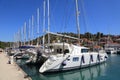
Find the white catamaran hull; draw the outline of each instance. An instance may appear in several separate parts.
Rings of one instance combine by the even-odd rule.
[[[106,61],[107,55],[106,54],[92,53],[88,53],[84,54],[74,55],[70,54],[72,55],[68,54],[63,56],[62,54],[57,55],[57,58],[55,54],[55,57],[54,55],[49,58],[41,67],[39,70],[40,73],[47,72],[52,72],[56,71],[69,70],[73,69],[82,68],[90,66],[101,63],[105,61]]]

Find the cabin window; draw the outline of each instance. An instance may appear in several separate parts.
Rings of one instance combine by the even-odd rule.
[[[87,53],[88,51],[88,49],[81,49],[81,53]]]
[[[60,48],[61,49],[57,49],[57,53],[62,53],[62,49]]]
[[[73,57],[73,61],[79,61],[79,57]]]
[[[64,52],[65,53],[69,53],[69,49],[65,49]]]

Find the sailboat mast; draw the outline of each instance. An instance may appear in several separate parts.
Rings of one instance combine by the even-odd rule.
[[[77,26],[78,38],[79,43],[80,43],[79,38],[80,40],[80,31],[79,18],[79,13],[80,13],[78,9],[78,0],[76,0],[76,22]]]
[[[26,42],[26,21],[24,24],[24,46]]]
[[[14,33],[14,49],[16,46],[16,35]]]
[[[33,30],[34,32],[33,28],[34,30],[34,16],[32,14],[32,38],[33,39],[34,39],[34,35]],[[32,46],[33,44],[33,40],[32,41],[31,44]]]
[[[48,44],[50,44],[50,33],[49,35],[50,29],[50,22],[49,9],[49,0],[48,1]]]
[[[44,0],[43,5],[43,11],[44,9],[43,14],[43,50],[44,50],[45,38],[45,33],[44,35],[45,31],[45,7],[46,9],[45,4],[46,4],[45,0]]]
[[[37,47],[39,44],[39,7],[37,10],[37,36],[38,34],[37,43]]]
[[[30,18],[29,20],[29,24],[28,35],[28,45],[30,45]]]
[[[18,29],[18,35],[17,33],[18,41],[18,48],[20,46],[19,41],[20,43],[20,31]]]
[[[20,37],[21,37],[20,41],[21,43],[20,43],[22,47],[22,31],[23,33],[22,29],[23,30],[21,27],[20,33]]]

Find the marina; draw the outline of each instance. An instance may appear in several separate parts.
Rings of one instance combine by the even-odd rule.
[[[38,66],[34,66],[32,65],[30,66],[26,65],[22,65],[25,64],[23,60],[22,62],[20,61],[17,62],[22,64],[19,64],[24,71],[33,79],[31,80],[75,80],[73,79],[78,80],[112,80],[116,79],[114,80],[119,80],[119,76],[120,72],[119,70],[120,66],[120,55],[112,54],[107,56],[109,56],[109,59],[105,62],[107,63],[103,63],[99,65],[91,66],[93,67],[88,67],[83,69],[79,69],[70,71],[66,71],[62,72],[52,73],[40,74],[39,72],[39,68]]]
[[[9,32],[6,36],[2,35],[2,37],[7,37],[6,39],[7,41],[2,40],[0,35],[0,80],[119,80],[120,69],[120,38],[119,31],[113,31],[118,28],[114,28],[113,24],[115,24],[120,20],[116,19],[115,20],[108,18],[104,18],[107,16],[111,17],[111,13],[106,5],[112,6],[108,2],[104,3],[103,1],[95,1],[91,2],[86,0],[60,0],[62,1],[56,0],[36,0],[36,2],[30,0],[26,0],[24,6],[23,1],[17,1],[20,3],[16,6],[16,1],[11,2],[7,1],[0,1],[0,7],[5,15],[4,8],[4,4],[7,5],[6,10],[13,9],[8,11],[15,15],[9,20],[10,21],[6,20],[10,18],[5,17],[6,21],[10,22],[7,28],[1,28],[0,34],[5,33],[1,30],[7,30],[4,32]],[[21,13],[15,14],[14,8],[17,11],[21,11]],[[0,26],[5,26],[5,24],[0,23]],[[112,14],[114,16],[115,18],[116,14]],[[13,18],[17,19],[13,22],[11,22],[15,19]],[[21,22],[24,24],[21,26]],[[108,25],[113,27],[107,27]],[[11,30],[9,27],[12,27]],[[107,12],[105,11],[109,11],[109,13]],[[1,16],[1,14],[0,17],[5,18]],[[109,2],[112,3],[114,2]]]
[[[8,64],[8,55],[7,57],[5,53],[0,53],[0,59],[3,59],[1,60],[0,61],[0,65],[3,65],[1,66],[0,67],[2,73],[0,79],[3,80],[8,80],[10,79],[15,80],[13,79],[22,80],[57,80],[55,79],[60,80],[68,80],[68,79],[72,80],[76,79],[77,80],[111,80],[116,79],[114,80],[119,80],[119,76],[120,72],[119,69],[120,65],[119,61],[120,63],[120,55],[114,54],[109,54],[108,57],[109,57],[106,62],[101,64],[95,65],[91,67],[87,67],[82,69],[77,69],[69,71],[57,72],[53,73],[49,73],[41,74],[39,71],[40,65],[27,65],[25,61],[25,59],[17,59],[16,62],[17,64],[13,63],[15,64]],[[6,72],[7,69],[10,72],[6,73],[7,71]],[[3,68],[3,66],[7,66],[6,67]],[[6,78],[3,76],[4,74],[6,77]],[[6,68],[6,70],[4,70],[4,68]],[[12,75],[9,75],[10,74]],[[27,76],[29,77],[26,77]]]

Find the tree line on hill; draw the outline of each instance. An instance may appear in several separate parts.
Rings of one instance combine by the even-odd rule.
[[[9,47],[11,42],[6,42],[0,41],[0,48],[4,49],[5,47]]]
[[[99,39],[104,37],[108,37],[108,36],[111,37],[112,40],[115,41],[114,39],[116,38],[114,38],[115,37],[115,35],[109,35],[109,34],[106,34],[107,35],[103,34],[103,33],[97,32],[96,34],[93,34],[89,32],[87,32],[83,34],[80,34],[80,37],[82,40],[84,38],[91,41],[99,41]],[[11,44],[13,44],[13,42],[3,42],[3,41],[0,41],[0,48],[3,48],[3,49],[7,47],[10,47]],[[56,35],[50,35],[50,42],[57,41],[57,40],[60,40],[63,41],[63,37],[60,37]],[[59,34],[75,37],[77,38],[78,37],[78,34],[75,33],[72,33],[72,32],[57,33]],[[45,43],[47,43],[48,40],[47,39],[48,39],[48,37],[47,34],[45,35]],[[38,38],[35,39],[33,41],[34,46],[37,43],[37,40]],[[40,40],[42,40],[42,36],[41,37],[39,37]],[[119,36],[117,36],[117,38],[120,38],[120,35]],[[26,42],[26,44],[29,42]],[[41,41],[41,42],[43,42]]]

